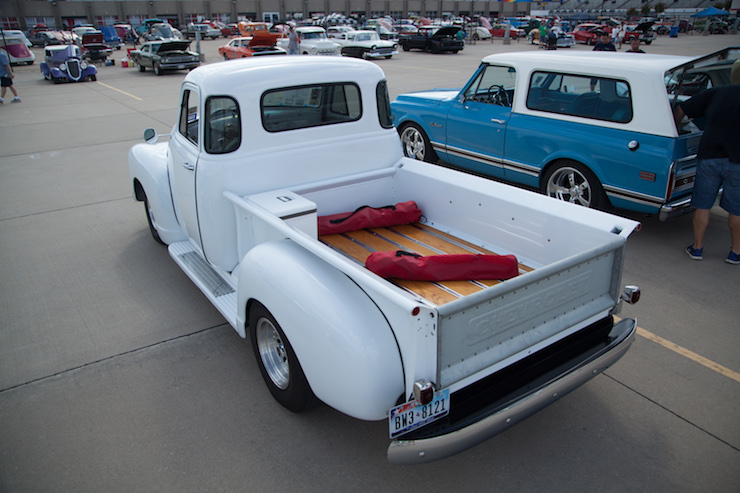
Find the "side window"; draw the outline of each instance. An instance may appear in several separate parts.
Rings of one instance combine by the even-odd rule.
[[[214,154],[218,154],[231,152],[235,150],[239,147],[241,140],[240,114],[238,105],[235,100],[229,97],[221,96],[216,97],[210,97],[206,102],[206,112],[207,118],[205,130],[205,151]]]
[[[185,137],[193,143],[197,145],[198,141],[199,113],[199,107],[198,94],[189,90],[184,90],[180,109],[179,132]]]
[[[358,121],[362,115],[361,93],[358,86],[353,83],[335,83],[292,87],[268,91],[261,96],[261,114],[263,126],[268,132],[277,132],[324,125]]]
[[[626,123],[632,120],[632,105],[630,85],[625,81],[601,77],[543,72],[534,72],[531,78],[527,98],[527,107],[530,109],[621,123]]]
[[[391,114],[390,101],[386,81],[380,81],[376,88],[376,99],[378,107],[378,113],[380,125],[384,128],[393,128],[393,122]]]
[[[465,92],[465,100],[472,101],[503,106],[511,107],[513,101],[516,78],[516,72],[514,68],[501,66],[485,66]]]

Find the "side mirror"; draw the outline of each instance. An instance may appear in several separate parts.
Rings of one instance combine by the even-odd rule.
[[[159,138],[157,131],[152,128],[147,128],[144,132],[143,136],[145,141],[150,144],[156,144]]]

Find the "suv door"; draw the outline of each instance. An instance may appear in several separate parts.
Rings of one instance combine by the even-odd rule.
[[[514,68],[503,66],[483,65],[477,75],[452,104],[447,123],[447,147],[448,159],[451,163],[495,177],[504,177],[504,146],[506,129],[511,113],[516,77],[516,72]]]

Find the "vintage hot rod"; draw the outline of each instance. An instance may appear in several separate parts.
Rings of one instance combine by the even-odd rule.
[[[80,47],[76,45],[57,45],[53,46],[47,46],[44,51],[46,60],[40,63],[40,69],[45,79],[53,81],[55,84],[65,81],[73,81],[75,82],[87,80],[95,81],[97,78],[97,69],[92,65],[83,59]]]

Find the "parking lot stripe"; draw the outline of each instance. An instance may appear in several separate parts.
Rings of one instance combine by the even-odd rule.
[[[740,374],[691,351],[648,331],[638,326],[637,329],[637,334],[665,347],[712,370],[736,381],[740,383]]]
[[[105,87],[113,90],[130,97],[139,101],[142,101],[143,99],[126,92],[104,83],[97,81],[97,84],[103,85]]]

